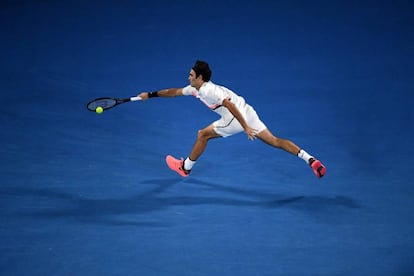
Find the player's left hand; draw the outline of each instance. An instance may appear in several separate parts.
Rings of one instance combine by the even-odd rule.
[[[245,132],[247,135],[249,140],[253,140],[252,141],[258,137],[256,137],[257,133],[257,130],[252,128],[248,126],[247,128],[246,126]]]

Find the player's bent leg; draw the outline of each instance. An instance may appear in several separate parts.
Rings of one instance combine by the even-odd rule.
[[[188,158],[185,161],[183,158],[179,159],[175,158],[170,155],[166,156],[166,162],[169,168],[177,173],[183,177],[186,177],[190,174],[192,166],[205,149],[207,145],[209,139],[221,137],[214,131],[214,127],[215,126],[211,125],[199,131],[197,137],[196,141],[194,145]]]
[[[195,143],[190,153],[189,158],[194,161],[196,161],[202,154],[207,146],[208,140],[221,137],[220,135],[215,132],[214,127],[212,124],[203,129],[198,131],[197,138]]]

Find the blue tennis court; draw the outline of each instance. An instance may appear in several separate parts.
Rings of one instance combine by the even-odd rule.
[[[278,275],[412,275],[414,271],[414,187],[412,179],[414,150],[412,146],[414,122],[413,103],[414,73],[413,6],[409,1],[256,1],[160,1],[22,1],[1,1],[0,12],[1,165],[0,206],[0,275],[7,275]],[[105,96],[125,98],[146,91],[187,86],[189,70],[197,58],[209,62],[214,82],[228,87],[245,98],[275,135],[292,140],[322,161],[327,166],[327,175],[319,180],[301,159],[270,147],[257,140],[252,142],[243,134],[211,141],[188,178],[181,178],[165,166],[165,156],[187,157],[199,130],[219,118],[194,97],[162,98],[122,104],[100,115],[87,111],[86,103],[92,99]]]

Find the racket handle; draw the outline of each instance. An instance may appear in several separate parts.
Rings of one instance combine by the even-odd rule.
[[[141,100],[143,99],[139,96],[135,96],[137,97],[131,97],[130,100],[132,101],[136,101]]]

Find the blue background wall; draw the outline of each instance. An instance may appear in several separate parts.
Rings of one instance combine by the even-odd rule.
[[[260,1],[242,3],[235,1],[155,1],[2,1],[0,5],[0,121],[1,125],[0,246],[0,271],[2,275],[371,275],[407,275],[413,272],[414,243],[412,162],[413,110],[413,5],[408,1]],[[193,98],[162,99],[126,104],[99,115],[86,111],[85,104],[91,99],[102,96],[129,97],[143,91],[186,86],[189,69],[197,58],[208,61],[213,69],[213,81],[229,87],[246,98],[276,135],[290,139],[323,161],[329,170],[326,177],[318,180],[302,160],[257,142],[249,142],[244,134],[211,142],[188,179],[180,179],[164,165],[164,155],[187,156],[199,129],[216,120],[217,116]]]

